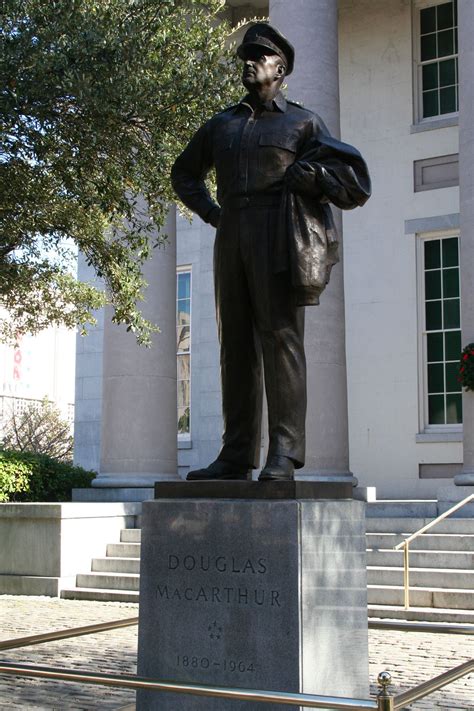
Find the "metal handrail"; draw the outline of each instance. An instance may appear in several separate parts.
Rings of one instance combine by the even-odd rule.
[[[417,537],[431,528],[439,522],[449,516],[454,512],[459,509],[472,500],[474,500],[474,493],[473,493],[451,508],[445,512],[441,514],[436,518],[421,528],[395,547],[395,551],[399,549],[404,545],[408,543],[408,544]]]
[[[390,673],[382,672],[378,677],[378,683],[382,689],[376,700],[329,696],[299,693],[265,691],[254,689],[245,689],[166,682],[130,675],[119,675],[24,665],[5,663],[0,663],[0,673],[31,677],[133,689],[137,689],[186,694],[208,697],[299,706],[303,705],[308,708],[318,708],[363,711],[368,708],[377,711],[396,711],[434,692],[474,670],[474,658],[434,678],[395,696],[390,693],[388,688],[391,683]]]
[[[391,683],[391,675],[387,672],[379,673],[378,682],[381,689],[376,700],[268,691],[165,682],[136,676],[99,673],[0,662],[0,673],[12,674],[22,676],[113,686],[122,688],[143,689],[224,698],[299,706],[303,704],[308,708],[345,709],[359,710],[370,709],[381,711],[395,711],[437,690],[474,670],[474,659],[461,665],[396,696],[390,694],[388,688]],[[135,617],[24,637],[0,642],[0,649],[4,650],[96,633],[137,624],[139,619]],[[444,625],[428,623],[385,621],[369,621],[369,627],[376,629],[395,629],[403,631],[436,632],[455,634],[474,634],[474,625]]]
[[[405,610],[408,610],[410,606],[409,593],[410,595],[409,576],[409,547],[411,542],[419,536],[427,531],[459,509],[471,501],[474,501],[474,494],[471,494],[460,502],[424,526],[394,547],[394,550],[399,550],[403,547],[404,559],[404,604]]]
[[[410,704],[438,690],[444,686],[458,679],[474,670],[474,659],[472,659],[448,671],[413,688],[395,696],[394,703],[394,709],[401,709]]]
[[[398,631],[406,631],[411,632],[462,635],[474,635],[474,624],[448,623],[437,623],[427,622],[405,621],[381,620],[368,620],[368,629]]]
[[[130,675],[119,675],[68,670],[49,667],[42,667],[5,663],[0,663],[0,673],[4,673],[25,676],[118,687],[123,688],[149,690],[218,698],[300,706],[311,708],[336,709],[358,711],[369,709],[376,711],[380,708],[376,700],[330,696],[250,689],[242,689],[213,686],[167,682]]]
[[[52,632],[38,634],[20,638],[16,638],[8,640],[0,641],[0,651],[7,650],[59,640],[86,635],[97,633],[138,624],[138,617],[134,617],[102,623],[98,623],[90,625],[73,628],[68,628]]]
[[[74,628],[68,628],[57,631],[0,641],[0,651],[17,649],[22,647],[87,635],[134,625],[138,624],[138,617],[134,617]],[[469,635],[474,634],[474,624],[445,623],[419,622],[384,620],[372,620],[368,619],[368,629],[399,631]]]

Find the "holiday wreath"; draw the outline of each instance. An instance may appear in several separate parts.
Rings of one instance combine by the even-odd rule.
[[[468,390],[474,391],[474,343],[470,343],[462,351],[459,369],[459,380],[462,386]]]

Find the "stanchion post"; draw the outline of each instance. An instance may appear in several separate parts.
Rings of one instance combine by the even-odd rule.
[[[405,610],[408,610],[410,605],[409,574],[409,543],[405,541],[404,550],[404,602]]]
[[[377,697],[378,711],[394,711],[395,708],[394,703],[394,696],[388,692],[388,688],[392,681],[391,676],[388,672],[384,671],[378,674],[377,682],[380,688],[380,691]]]

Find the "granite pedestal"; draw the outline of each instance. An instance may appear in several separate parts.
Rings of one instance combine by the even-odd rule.
[[[155,490],[156,500],[143,503],[138,671],[140,676],[191,683],[368,698],[368,649],[364,503],[350,499],[350,486],[309,482],[279,483],[235,482],[201,483],[158,483]],[[184,711],[251,711],[293,709],[297,707],[138,691],[137,710]]]

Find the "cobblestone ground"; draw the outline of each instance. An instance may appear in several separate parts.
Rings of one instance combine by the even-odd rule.
[[[393,682],[393,693],[399,693],[415,686],[473,658],[474,654],[474,636],[466,636],[428,633],[400,632],[369,630],[369,665],[372,695],[377,693],[376,679],[379,672],[385,670],[391,674]],[[470,674],[406,708],[413,710],[437,710],[454,711],[460,709],[474,711],[474,674]]]
[[[388,670],[392,675],[395,690],[400,691],[411,687],[471,658],[474,654],[473,637],[463,636],[377,631],[370,631],[370,677],[373,683],[381,670]],[[1,661],[123,674],[136,672],[137,628],[130,627],[122,629],[29,647],[0,653]],[[71,601],[40,597],[0,596],[0,640],[135,616],[139,613],[136,604]],[[0,675],[0,709],[88,710],[133,708],[134,692],[106,687],[14,677],[9,675]],[[427,698],[412,705],[410,709],[474,710],[474,674],[455,682]],[[375,693],[376,687],[374,682],[370,692]]]

